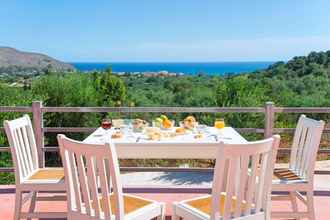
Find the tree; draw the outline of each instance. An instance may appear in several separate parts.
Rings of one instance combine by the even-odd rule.
[[[96,85],[96,89],[100,94],[100,99],[101,103],[99,103],[100,105],[113,106],[121,106],[124,101],[126,97],[126,88],[124,83],[119,77],[112,74],[111,69],[109,69],[103,73],[98,76],[100,77],[95,79],[94,82],[95,87]]]

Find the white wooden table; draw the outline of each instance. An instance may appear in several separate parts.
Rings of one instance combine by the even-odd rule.
[[[139,133],[132,133],[128,136],[118,139],[111,139],[111,134],[116,130],[112,129],[106,131],[101,128],[99,128],[86,138],[83,142],[91,144],[103,144],[107,141],[111,141],[115,144],[119,158],[128,159],[215,159],[216,151],[220,141],[227,143],[240,144],[247,143],[247,140],[242,137],[237,131],[230,127],[226,127],[219,132],[218,130],[212,127],[207,127],[208,133],[203,135],[203,137],[198,139],[194,138],[194,134],[180,135],[173,138],[164,139],[159,141],[147,140],[143,134]]]

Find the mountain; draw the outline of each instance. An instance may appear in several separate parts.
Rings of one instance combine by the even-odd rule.
[[[16,49],[8,47],[0,47],[0,74],[10,74],[8,75],[16,74],[14,75],[21,74],[25,75],[32,74],[36,74],[43,73],[50,70],[55,72],[66,71],[73,71],[76,69],[72,65],[62,62],[43,54],[27,52],[20,51]]]

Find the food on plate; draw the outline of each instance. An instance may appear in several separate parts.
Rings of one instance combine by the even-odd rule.
[[[203,137],[203,134],[199,133],[194,136],[195,139],[199,139]]]
[[[123,136],[123,135],[121,131],[117,131],[115,132],[111,135],[112,140],[113,139],[116,139],[124,137]]]
[[[155,132],[153,133],[149,133],[148,138],[151,140],[160,140],[161,138],[161,133],[159,132]]]
[[[139,119],[134,119],[132,123],[133,128],[133,132],[142,132],[145,127],[147,127],[147,122],[145,120]]]
[[[195,118],[196,117],[190,116],[189,116],[185,118],[183,122],[183,127],[189,129],[194,129],[197,125],[198,124]]]
[[[162,124],[162,128],[169,129],[172,127],[172,121],[168,120],[170,119],[166,119],[164,120],[163,120]]]
[[[169,119],[166,115],[162,115],[158,117],[153,121],[153,126],[158,127],[159,127],[166,130],[171,129],[174,125],[174,121]]]
[[[168,120],[168,117],[166,115],[162,115],[159,117],[163,120]]]
[[[144,133],[147,135],[148,139],[153,140],[160,140],[161,138],[161,133],[159,128],[157,127],[147,127],[146,129],[145,127]]]
[[[148,138],[148,139],[153,140],[160,140],[161,137],[160,130],[158,127],[146,127],[144,130],[144,132]]]
[[[161,133],[161,137],[165,139],[172,138],[173,138],[177,135],[173,132],[171,131],[162,131]]]
[[[176,127],[175,133],[179,135],[185,134],[186,132],[185,128],[181,127],[177,128]]]
[[[159,117],[155,119],[154,122],[154,126],[157,127],[161,127],[163,120],[163,119]]]

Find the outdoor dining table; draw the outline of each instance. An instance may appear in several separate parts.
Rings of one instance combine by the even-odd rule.
[[[90,144],[103,144],[110,141],[114,143],[117,151],[118,158],[125,159],[205,159],[214,159],[216,156],[216,152],[220,142],[235,144],[247,143],[247,140],[239,134],[236,130],[231,127],[226,127],[219,130],[213,127],[207,127],[205,133],[202,133],[202,137],[198,138],[195,137],[196,133],[192,132],[182,135],[177,135],[159,140],[149,140],[145,134],[131,132],[128,134],[124,133],[123,137],[119,138],[111,138],[111,135],[118,130],[113,128],[106,130],[100,127],[87,137],[83,142]],[[174,132],[175,128],[171,131]]]

